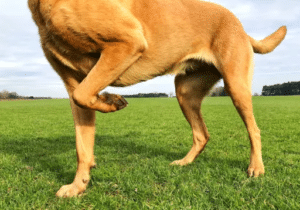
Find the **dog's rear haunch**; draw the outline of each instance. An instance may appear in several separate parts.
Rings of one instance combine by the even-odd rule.
[[[174,161],[173,165],[185,165],[191,163],[201,152],[210,138],[200,112],[202,100],[214,84],[222,78],[224,79],[225,87],[244,123],[249,134],[251,146],[250,164],[248,168],[248,175],[257,177],[265,172],[262,159],[260,130],[257,126],[253,115],[251,93],[251,85],[253,70],[253,53],[269,53],[279,45],[286,35],[286,27],[282,27],[263,40],[257,41],[247,35],[238,19],[231,12],[219,5],[207,2],[195,0],[99,0],[95,1],[83,0],[29,0],[28,3],[34,20],[38,27],[42,45],[45,55],[52,66],[62,79],[69,94],[75,124],[78,167],[73,183],[64,186],[57,192],[57,196],[64,197],[72,197],[84,192],[90,179],[90,170],[95,164],[93,151],[95,128],[95,111],[106,112],[113,112],[126,107],[127,103],[122,96],[110,94],[98,95],[98,93],[108,86],[126,86],[150,79],[156,76],[167,74],[175,74],[176,96],[184,115],[191,126],[193,133],[193,147],[183,159]]]

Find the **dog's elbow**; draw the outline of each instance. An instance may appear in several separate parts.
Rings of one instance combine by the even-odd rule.
[[[141,28],[137,28],[139,29],[132,30],[124,40],[125,42],[129,44],[132,51],[133,52],[137,53],[141,53],[145,52],[148,48],[148,43],[145,37],[142,29]]]
[[[131,46],[133,47],[134,51],[138,53],[142,53],[146,51],[148,48],[148,44],[146,39],[143,34],[139,31],[134,37],[131,41]]]

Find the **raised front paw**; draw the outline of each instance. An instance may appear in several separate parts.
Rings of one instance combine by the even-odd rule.
[[[75,104],[80,107],[85,109],[89,109],[99,111],[104,113],[113,112],[122,109],[126,107],[128,103],[122,96],[114,94],[104,93],[101,95],[96,94],[98,95],[91,96],[83,93],[79,93],[74,90],[72,98]]]
[[[122,96],[115,94],[104,93],[100,95],[99,95],[98,99],[103,103],[106,105],[107,109],[105,110],[99,111],[104,112],[111,112],[115,111],[120,110],[126,107],[128,103]]]

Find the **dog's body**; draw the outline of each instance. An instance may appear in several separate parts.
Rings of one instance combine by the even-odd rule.
[[[174,161],[173,164],[184,165],[192,162],[203,149],[209,138],[207,130],[200,113],[201,101],[210,89],[220,78],[224,79],[225,86],[245,124],[249,133],[251,145],[251,154],[248,174],[256,176],[264,173],[261,150],[260,132],[256,125],[252,110],[251,95],[251,83],[253,71],[253,52],[260,53],[269,53],[284,39],[287,28],[283,27],[262,41],[257,41],[247,35],[239,21],[233,14],[226,9],[216,4],[195,0],[100,0],[96,1],[86,0],[29,0],[29,6],[40,33],[42,46],[48,60],[64,82],[69,94],[76,131],[76,145],[78,161],[78,169],[73,183],[62,187],[56,195],[65,197],[77,195],[85,190],[89,180],[89,172],[91,167],[95,165],[93,152],[95,125],[95,110],[103,112],[112,112],[123,108],[128,104],[121,96],[108,94],[98,95],[99,91],[108,86],[126,86],[150,79],[156,76],[167,74],[176,74],[175,82],[177,99],[185,116],[192,127],[194,138],[194,143],[190,152],[182,160]]]

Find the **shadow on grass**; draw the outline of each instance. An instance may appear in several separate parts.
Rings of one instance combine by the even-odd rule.
[[[8,136],[1,136],[0,148],[0,152],[4,154],[15,155],[19,161],[23,162],[27,167],[32,168],[36,171],[40,172],[45,171],[55,172],[58,179],[60,179],[63,177],[74,178],[74,172],[72,173],[65,170],[63,166],[67,164],[63,161],[65,161],[66,157],[62,155],[74,149],[74,154],[76,157],[75,149],[75,141],[72,136],[62,136],[58,138],[30,138],[26,137],[14,139]],[[76,162],[76,158],[74,159]],[[63,156],[63,158],[60,157]]]
[[[152,157],[163,156],[170,161],[179,156],[185,155],[183,151],[179,153],[171,150],[169,146],[163,146],[165,145],[169,145],[164,142],[160,144],[155,144],[153,141],[152,143],[150,138],[147,139],[148,135],[143,135],[137,132],[130,132],[123,135],[96,135],[96,146],[103,147],[107,147],[112,149],[121,153],[122,156],[132,155],[135,154],[150,158]],[[151,134],[151,139],[160,138],[154,134]]]
[[[178,149],[178,145],[172,145],[177,148],[174,150],[170,148],[170,144],[165,144],[165,146],[162,144],[152,144],[148,142],[147,136],[142,136],[138,133],[130,133],[126,135],[116,135],[110,136],[96,135],[96,145],[100,147],[110,147],[119,152],[119,151],[125,156],[135,154],[149,158],[161,156],[165,159],[169,161],[170,163],[176,160],[183,158],[187,154],[190,149],[185,147],[179,148]],[[224,158],[216,156],[206,155],[205,156],[205,152],[208,148],[214,151],[214,143],[212,139],[206,146],[205,150],[199,155],[195,161],[195,164],[201,164],[201,162],[209,163],[205,166],[209,166],[213,169],[217,166],[227,166],[231,168],[243,168],[246,172],[248,161],[242,161],[237,158],[233,157]],[[140,138],[147,139],[142,144]],[[155,136],[151,135],[151,138],[155,138]],[[126,161],[126,159],[122,159],[122,161]],[[192,138],[191,143],[192,145]]]
[[[8,136],[1,136],[0,148],[0,152],[4,154],[8,154],[17,156],[19,160],[28,166],[33,167],[35,171],[41,172],[45,171],[49,171],[56,176],[58,180],[70,182],[74,179],[75,170],[71,168],[76,166],[76,161],[75,140],[73,136],[62,136],[58,138],[39,138],[31,139],[24,137],[25,138],[12,139]],[[96,147],[107,147],[117,151],[123,156],[134,154],[150,158],[161,156],[170,162],[184,157],[189,150],[183,149],[179,152],[170,151],[170,147],[156,144],[147,144],[147,142],[141,140],[140,138],[147,139],[139,133],[132,132],[125,135],[96,135]],[[203,162],[208,163],[205,167],[209,166],[213,169],[218,165],[227,165],[232,168],[240,168],[246,164],[244,161],[226,158],[213,157],[202,154],[198,158],[197,164]],[[211,146],[213,148],[213,142],[210,142]],[[152,134],[151,138],[156,138]]]

